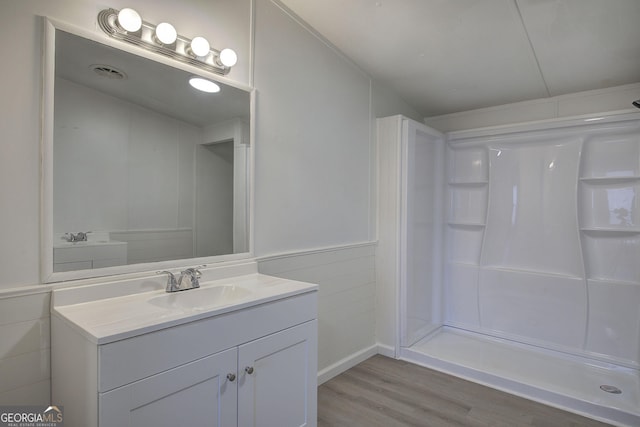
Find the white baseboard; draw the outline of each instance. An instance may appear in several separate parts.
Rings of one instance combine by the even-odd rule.
[[[347,357],[323,369],[318,372],[318,386],[325,382],[374,355],[378,354],[379,346],[374,344],[373,346],[366,348]]]
[[[397,356],[395,350],[395,348],[391,346],[385,345],[379,343],[377,344],[378,354],[388,357],[392,358],[396,358]]]

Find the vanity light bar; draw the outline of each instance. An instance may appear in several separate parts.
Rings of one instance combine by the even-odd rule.
[[[228,74],[231,68],[237,61],[237,56],[233,50],[229,49],[217,50],[210,47],[208,41],[202,37],[196,37],[192,40],[177,34],[173,26],[167,23],[162,23],[157,26],[143,21],[138,13],[132,9],[125,8],[120,11],[110,8],[99,12],[97,20],[100,27],[110,37],[130,43],[215,73],[222,75]]]

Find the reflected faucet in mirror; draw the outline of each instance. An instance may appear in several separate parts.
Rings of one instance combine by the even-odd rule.
[[[88,232],[79,232],[75,234],[73,233],[66,233],[64,234],[63,239],[67,241],[68,242],[86,242],[88,239],[88,234],[92,232],[90,231],[86,231]]]

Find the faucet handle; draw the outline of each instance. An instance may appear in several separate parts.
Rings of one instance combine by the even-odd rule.
[[[88,231],[84,232],[81,231],[76,234],[76,240],[79,241],[87,241],[88,239],[88,234],[91,233],[92,233],[92,231]]]
[[[193,287],[198,288],[200,287],[199,280],[201,278],[202,274],[200,270],[196,268],[193,269],[192,279],[192,283]]]
[[[202,276],[202,275],[201,271],[197,268],[188,268],[187,271],[189,271],[192,276],[198,279]]]
[[[198,288],[200,287],[199,283],[199,279],[201,276],[201,271],[196,268],[188,268],[181,272],[180,282],[182,281],[183,277],[188,276],[190,280],[191,284],[191,288]]]
[[[174,292],[178,290],[178,283],[175,276],[172,272],[168,271],[164,270],[166,271],[158,271],[157,274],[167,274],[167,279],[166,292]]]

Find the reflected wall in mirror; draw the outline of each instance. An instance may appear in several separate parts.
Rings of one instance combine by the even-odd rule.
[[[52,226],[53,273],[164,261],[208,257],[249,252],[249,203],[250,163],[249,154],[250,92],[220,83],[219,93],[200,92],[188,84],[191,73],[60,30],[55,29],[55,72],[53,110]],[[79,277],[99,275],[88,272]]]

